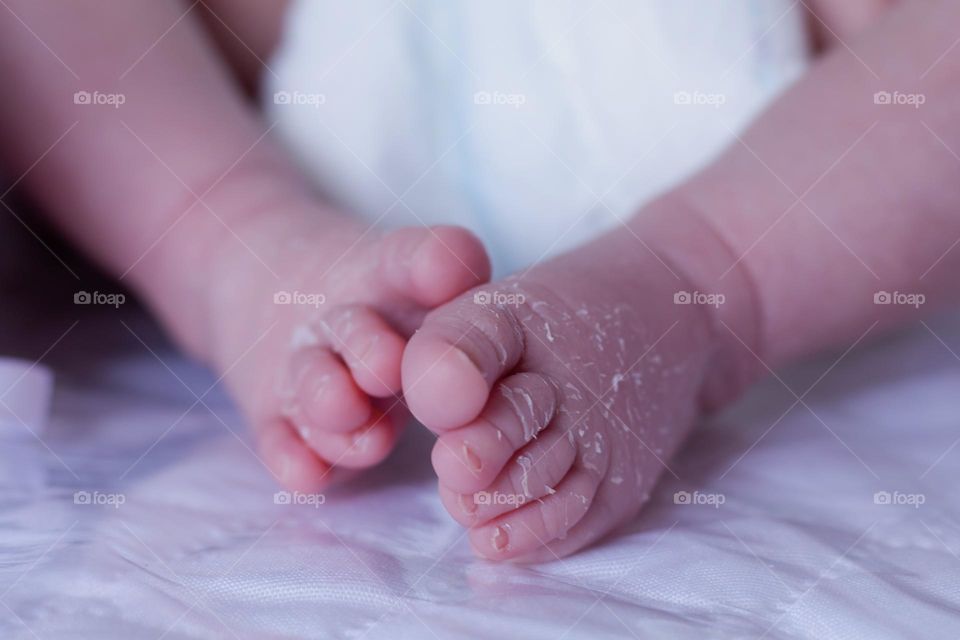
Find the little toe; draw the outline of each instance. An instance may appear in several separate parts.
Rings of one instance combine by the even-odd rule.
[[[554,493],[526,505],[470,530],[469,535],[472,546],[478,555],[491,560],[507,560],[521,557],[539,549],[551,542],[564,536],[587,514],[597,490],[599,481],[595,475],[575,467],[555,489]]]
[[[414,416],[430,429],[439,432],[463,426],[478,416],[486,404],[491,389],[502,376],[512,370],[522,358],[524,342],[522,327],[511,310],[506,306],[478,303],[469,295],[443,306],[429,314],[422,327],[411,339],[403,355],[402,376],[404,395]]]
[[[411,227],[397,230],[387,237],[381,267],[384,276],[399,293],[410,296],[421,305],[431,308],[448,301],[464,292],[489,280],[491,268],[489,260],[480,241],[469,230],[453,226],[440,225],[426,228]]]
[[[546,435],[525,447],[491,484],[481,491],[465,494],[454,491],[441,483],[440,488],[441,499],[451,516],[464,526],[475,526],[553,494],[572,467],[576,458],[576,450],[562,433],[548,431]]]
[[[356,305],[336,307],[324,315],[322,325],[332,350],[342,358],[360,389],[374,397],[389,397],[397,394],[401,387],[400,366],[405,340],[377,313],[368,307]]]
[[[463,427],[442,433],[434,447],[432,457],[433,465],[441,482],[449,488],[462,493],[472,493],[488,486],[517,451],[535,439],[550,423],[556,413],[557,397],[553,385],[543,376],[533,373],[519,373],[506,378],[498,385],[480,416],[473,422]],[[563,446],[564,455],[573,448],[568,443]],[[555,442],[556,434],[549,439]]]
[[[307,493],[315,492],[328,484],[331,479],[330,475],[331,467],[305,444],[289,424],[281,419],[268,422],[256,431],[261,459],[280,484],[289,490]]]
[[[372,408],[369,398],[356,384],[344,364],[324,347],[307,347],[294,354],[291,364],[291,392],[287,392],[287,399],[283,408],[283,415],[287,417],[305,440],[312,441],[312,432],[317,431],[340,433],[353,431],[370,420]]]
[[[635,505],[632,509],[628,503],[637,504],[634,500],[621,500],[622,504],[616,507],[611,506],[598,495],[593,501],[587,513],[563,536],[548,542],[543,547],[510,558],[516,562],[531,563],[555,560],[579,551],[600,540],[637,514],[639,508]]]

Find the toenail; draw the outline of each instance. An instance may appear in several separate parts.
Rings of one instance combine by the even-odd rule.
[[[454,358],[468,365],[480,375],[482,376],[481,369],[467,353],[458,347],[450,344],[449,350]]]
[[[463,456],[469,468],[474,472],[478,472],[482,470],[482,461],[472,449],[465,443],[462,446]]]
[[[507,531],[508,524],[501,526],[497,526],[494,530],[491,539],[492,547],[497,551],[503,551],[509,546],[509,537]]]
[[[455,356],[464,362],[476,368],[476,364],[474,362],[466,352],[457,347],[452,347]]]
[[[457,496],[459,504],[462,511],[467,514],[474,514],[477,509],[476,497],[472,495],[467,496],[461,494]]]

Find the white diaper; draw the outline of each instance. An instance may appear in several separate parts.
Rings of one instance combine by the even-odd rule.
[[[613,226],[712,158],[780,91],[802,72],[808,56],[802,5],[784,0],[602,0],[598,2],[490,0],[463,3],[446,0],[293,0],[285,37],[265,76],[264,106],[280,137],[329,199],[354,213],[384,226],[448,222],[472,228],[487,244],[499,276],[580,243]]]

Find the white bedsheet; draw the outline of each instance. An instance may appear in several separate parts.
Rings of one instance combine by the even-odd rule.
[[[0,287],[4,309],[0,349],[12,355],[43,357],[58,373],[52,424],[43,439],[3,443],[4,482],[0,505],[0,637],[7,638],[540,638],[957,638],[960,631],[960,503],[954,494],[960,475],[960,318],[947,316],[844,356],[830,354],[781,376],[803,401],[769,378],[736,408],[698,431],[643,515],[624,532],[572,558],[538,566],[498,566],[473,559],[460,529],[445,515],[437,499],[428,458],[430,437],[415,429],[388,463],[349,487],[329,492],[322,506],[274,504],[275,486],[250,449],[241,423],[210,375],[178,357],[133,309],[76,307],[66,302],[76,285],[69,277],[65,285],[32,285],[34,302],[18,302],[15,287]],[[673,503],[677,491],[712,494],[720,507]],[[921,506],[875,504],[877,491],[890,491],[893,501],[920,502]],[[76,504],[77,491],[89,491],[91,504]]]

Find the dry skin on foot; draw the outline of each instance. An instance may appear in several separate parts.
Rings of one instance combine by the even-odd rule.
[[[601,243],[594,243],[510,279],[470,292],[430,313],[405,350],[402,372],[406,399],[414,415],[439,436],[432,459],[439,478],[441,497],[451,516],[470,529],[470,540],[479,554],[491,559],[546,560],[572,552],[594,541],[636,513],[687,431],[698,405],[696,396],[710,352],[707,317],[701,309],[673,304],[677,281],[651,259],[631,266]]]
[[[217,363],[228,371],[227,382],[252,419],[264,461],[282,484],[294,490],[314,491],[336,479],[341,470],[366,468],[381,461],[391,451],[408,416],[400,398],[400,363],[406,340],[428,310],[488,278],[489,266],[485,253],[472,235],[456,227],[403,229],[387,234],[357,234],[350,243],[324,253],[321,237],[305,243],[310,227],[297,231],[294,243],[265,236],[262,242],[279,246],[257,247],[260,254],[284,256],[273,266],[283,280],[247,278],[234,296],[219,301],[217,319],[225,329],[223,341],[214,351],[231,361],[253,344],[257,345],[234,366]],[[247,252],[235,254],[246,266],[228,259],[219,267],[232,274],[256,271]],[[248,313],[266,307],[267,314]]]

